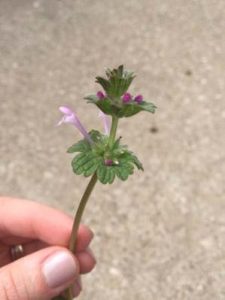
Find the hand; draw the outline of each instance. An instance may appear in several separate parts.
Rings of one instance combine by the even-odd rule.
[[[74,296],[79,295],[81,288],[79,274],[83,274],[91,271],[95,264],[95,260],[88,246],[93,236],[91,230],[83,225],[79,229],[78,234],[76,256],[75,256],[65,248],[68,244],[73,221],[70,217],[57,210],[38,203],[22,200],[7,198],[0,198],[0,300],[49,300],[58,295],[72,284],[74,287]],[[22,244],[24,251],[24,257],[12,262],[11,251],[11,246]]]

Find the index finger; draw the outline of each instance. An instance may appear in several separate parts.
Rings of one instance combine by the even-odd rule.
[[[4,239],[9,238],[9,245],[10,243],[10,237],[16,237],[28,240],[40,240],[50,245],[57,245],[67,247],[69,242],[73,221],[71,217],[64,213],[48,206],[35,202],[26,200],[10,198],[0,198],[0,239]],[[81,225],[78,230],[77,247],[77,251],[82,251],[87,247],[93,237],[93,233],[88,227]]]

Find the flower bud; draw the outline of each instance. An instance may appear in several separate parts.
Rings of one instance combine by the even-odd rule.
[[[134,101],[138,103],[139,105],[143,100],[143,96],[141,95],[137,95],[134,99]]]
[[[105,162],[104,162],[106,166],[112,166],[113,164],[113,160],[109,159],[105,159]]]
[[[97,95],[98,99],[101,100],[105,99],[105,95],[102,91],[98,91],[96,95]]]
[[[131,101],[132,99],[132,95],[131,94],[127,92],[128,93],[125,93],[122,97],[122,101],[125,103],[127,103]]]

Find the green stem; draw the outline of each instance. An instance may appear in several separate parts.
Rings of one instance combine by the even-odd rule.
[[[69,250],[74,253],[76,248],[77,234],[77,233],[81,220],[86,204],[95,185],[97,181],[97,177],[96,173],[94,173],[82,197],[78,208],[76,213],[73,225],[70,241],[69,246]]]
[[[75,215],[74,221],[73,225],[70,239],[69,244],[69,250],[74,254],[76,249],[77,235],[78,230],[81,220],[86,204],[95,185],[97,181],[97,176],[95,172],[89,183],[86,188],[86,189],[82,197]],[[72,288],[70,287],[65,291],[66,295],[66,300],[71,300],[73,299]]]
[[[119,118],[115,116],[113,116],[112,118],[112,122],[109,138],[109,145],[110,149],[112,147],[116,137],[116,133],[118,124]]]

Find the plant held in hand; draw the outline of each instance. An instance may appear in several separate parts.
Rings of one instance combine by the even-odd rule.
[[[87,132],[74,112],[70,108],[63,106],[58,109],[64,114],[58,125],[65,123],[71,123],[78,129],[84,138],[72,145],[67,151],[69,153],[75,153],[72,163],[73,172],[78,175],[83,175],[87,177],[91,176],[90,181],[84,193],[75,216],[70,242],[69,249],[75,253],[76,245],[77,232],[85,206],[92,191],[97,181],[99,181],[104,184],[112,184],[116,177],[124,181],[133,173],[135,167],[140,170],[143,170],[143,166],[134,153],[128,149],[126,145],[121,144],[121,138],[116,138],[116,133],[118,125],[119,119],[125,117],[130,117],[142,111],[154,113],[157,107],[152,103],[146,101],[141,94],[133,96],[128,90],[135,76],[132,72],[125,71],[122,65],[115,69],[106,71],[106,78],[100,77],[96,77],[96,82],[101,85],[103,91],[98,91],[96,94],[85,97],[88,102],[97,106],[101,111],[100,115],[103,120],[105,131],[104,133],[94,130]],[[69,300],[73,299],[72,293],[72,289],[68,289],[65,293],[64,299],[63,296],[54,299],[63,299]],[[109,128],[109,118],[111,118],[111,128]]]

